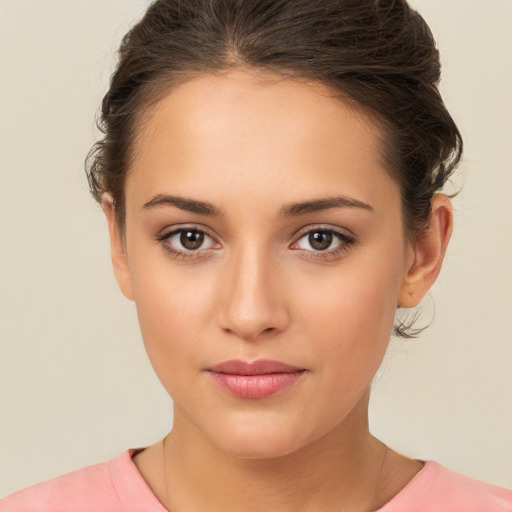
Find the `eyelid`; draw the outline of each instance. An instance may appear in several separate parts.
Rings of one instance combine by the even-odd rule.
[[[213,241],[215,246],[220,246],[216,236],[212,234],[210,230],[204,226],[192,223],[186,223],[188,224],[175,225],[166,227],[163,231],[154,237],[157,242],[161,244],[166,251],[179,259],[192,258],[197,258],[205,255],[204,254],[216,249],[219,247],[210,247],[205,249],[189,250],[182,250],[173,248],[170,244],[166,243],[170,238],[179,233],[187,230],[196,231],[205,235]]]
[[[330,261],[338,259],[357,242],[357,238],[353,232],[347,229],[350,234],[348,234],[340,228],[331,226],[319,225],[314,227],[309,226],[305,229],[300,231],[295,237],[295,240],[292,244],[291,248],[299,254],[303,258],[307,260]],[[332,249],[320,250],[297,248],[292,247],[297,245],[304,237],[315,232],[329,232],[339,239],[339,244]]]
[[[171,235],[181,231],[190,230],[197,231],[203,233],[216,240],[217,238],[211,231],[209,228],[200,224],[192,223],[186,223],[182,224],[171,225],[166,227],[158,234],[154,237],[158,240],[167,238]]]
[[[350,230],[346,228],[341,228],[330,225],[320,225],[312,226],[314,227],[309,226],[300,230],[294,236],[294,244],[305,236],[315,232],[330,232],[339,237],[343,241],[349,242],[353,242],[357,241],[356,235]]]
[[[294,235],[294,241],[289,247],[293,250],[299,252],[305,259],[326,259],[339,257],[343,253],[349,249],[353,244],[357,242],[357,237],[352,231],[347,228],[341,228],[330,225],[323,225],[311,226],[304,228]],[[177,259],[189,259],[205,257],[213,251],[216,251],[221,245],[216,236],[212,233],[210,229],[202,225],[193,223],[181,224],[166,227],[162,232],[154,237],[156,241],[162,245],[164,249]],[[216,246],[203,249],[191,250],[184,250],[176,249],[169,244],[165,242],[175,235],[186,230],[191,230],[199,232],[210,238]],[[315,232],[329,232],[339,239],[339,244],[332,249],[321,250],[307,249],[293,247],[304,237]]]

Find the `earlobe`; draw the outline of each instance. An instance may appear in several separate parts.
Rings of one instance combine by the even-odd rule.
[[[107,219],[110,238],[111,258],[115,277],[122,292],[129,300],[133,300],[133,295],[131,283],[131,279],[124,242],[117,218],[112,196],[106,192],[102,197],[102,208]]]
[[[453,213],[450,199],[445,194],[436,194],[431,201],[431,213],[429,223],[425,231],[419,234],[410,252],[403,279],[398,302],[399,307],[412,308],[419,304],[438,277],[451,235],[453,224]]]

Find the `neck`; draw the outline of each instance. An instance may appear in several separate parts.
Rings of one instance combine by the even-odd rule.
[[[165,441],[165,479],[167,487],[164,504],[173,512],[178,510],[220,512],[240,511],[255,512],[272,510],[277,512],[321,510],[326,511],[359,511],[374,510],[382,505],[376,495],[387,448],[368,432],[367,403],[356,407],[344,422],[326,436],[311,443],[290,454],[274,458],[242,458],[222,450],[213,444],[176,410],[173,429]]]

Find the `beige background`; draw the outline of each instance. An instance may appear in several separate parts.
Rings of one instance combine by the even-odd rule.
[[[88,195],[81,162],[95,137],[93,118],[105,89],[119,39],[148,2],[137,0],[0,0],[0,399],[0,495],[79,467],[111,458],[128,447],[142,446],[158,439],[171,425],[171,402],[155,378],[143,351],[133,307],[118,292],[110,270],[106,230],[102,215]],[[433,291],[437,319],[420,341],[395,343],[373,395],[371,414],[373,431],[387,443],[413,457],[436,459],[453,469],[502,486],[512,487],[512,338],[509,331],[512,312],[512,129],[512,59],[511,0],[414,0],[436,34],[445,67],[442,89],[447,103],[466,138],[464,190],[456,200],[456,231],[441,277]]]

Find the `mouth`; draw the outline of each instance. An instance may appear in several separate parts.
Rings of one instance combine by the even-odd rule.
[[[306,372],[306,369],[293,366],[277,361],[267,360],[260,360],[249,362],[238,360],[232,360],[223,362],[211,367],[206,370],[214,382],[224,391],[238,398],[257,399],[265,398],[289,387],[299,381]]]

